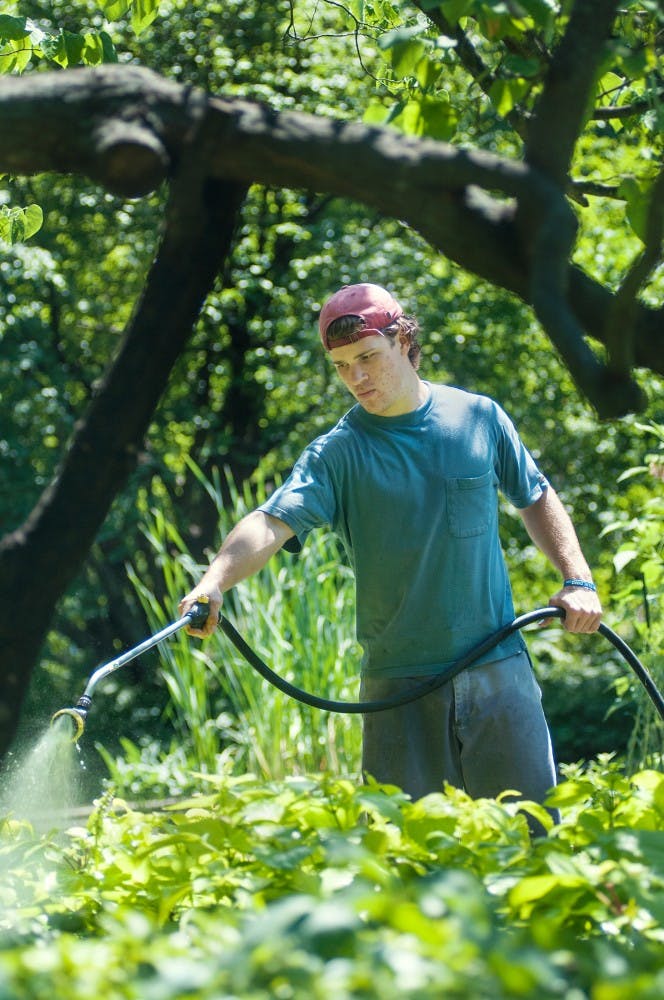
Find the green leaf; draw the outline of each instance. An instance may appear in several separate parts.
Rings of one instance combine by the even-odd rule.
[[[395,125],[407,134],[429,137],[448,142],[455,134],[458,118],[455,110],[446,98],[423,95],[418,98],[412,98],[395,106],[387,119],[388,123]]]
[[[21,73],[27,67],[31,60],[34,50],[33,46],[24,38],[24,39],[8,41],[6,45],[0,48],[0,74],[17,73]]]
[[[553,0],[518,0],[517,6],[523,9],[532,19],[537,27],[541,28],[545,28],[549,26],[557,12],[557,3]]]
[[[99,34],[99,38],[102,44],[103,56],[103,63],[117,63],[118,59],[117,52],[110,36],[107,32],[101,31]]]
[[[636,466],[628,469],[619,475],[616,481],[620,483],[644,473],[648,471],[648,467],[644,465]]]
[[[109,20],[120,20],[130,9],[134,0],[98,0],[101,9]]]
[[[452,25],[457,24],[460,18],[467,15],[471,10],[474,5],[474,0],[445,0],[441,4],[440,0],[428,0],[427,4],[422,6],[424,10],[432,9],[439,7],[447,20]]]
[[[101,37],[95,34],[87,34],[83,36],[83,44],[80,55],[80,61],[85,65],[93,66],[104,62],[104,46]]]
[[[416,74],[417,68],[425,57],[426,51],[425,45],[421,41],[413,40],[408,42],[396,43],[391,49],[391,63],[394,74],[399,80]]]
[[[529,903],[536,902],[558,889],[583,888],[587,887],[587,882],[582,876],[573,874],[543,874],[524,878],[509,893],[509,901],[511,905],[517,908]]]
[[[58,34],[43,38],[41,45],[42,52],[46,58],[65,68],[81,65],[98,65],[102,63],[117,63],[117,54],[109,35],[104,32],[99,33],[93,32],[82,34],[62,30]]]
[[[131,11],[131,26],[136,35],[140,35],[154,20],[158,14],[161,0],[99,0],[99,5],[109,20],[121,20]]]
[[[538,75],[544,66],[541,61],[534,57],[525,57],[517,54],[513,54],[506,57],[503,63],[504,69],[515,76],[520,77],[532,77]]]
[[[362,21],[364,17],[365,0],[349,0],[347,6],[349,10],[358,20]]]
[[[495,81],[490,90],[489,95],[498,113],[501,117],[505,117],[511,112],[514,107],[528,92],[530,88],[530,83],[526,80],[522,78],[514,79],[500,79]]]
[[[24,208],[11,208],[3,207],[0,211],[0,240],[10,244],[22,242],[28,239],[40,229],[43,223],[43,213],[41,208],[35,204]]]
[[[613,558],[613,564],[617,573],[619,573],[640,554],[638,550],[630,549],[621,550],[616,553]]]
[[[625,177],[619,185],[618,195],[626,200],[626,215],[634,233],[645,243],[649,200],[649,193],[648,186],[642,181],[634,177]]]
[[[0,39],[17,41],[27,37],[30,35],[31,30],[26,17],[15,17],[8,15],[0,15]]]
[[[136,35],[140,35],[154,20],[159,12],[160,0],[134,0],[132,7],[132,17],[131,21],[132,27]]]

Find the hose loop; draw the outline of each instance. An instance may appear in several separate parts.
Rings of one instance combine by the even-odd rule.
[[[347,702],[328,699],[310,693],[290,683],[275,672],[259,657],[225,616],[221,615],[219,621],[220,626],[226,636],[246,660],[263,678],[288,696],[317,709],[345,714],[368,714],[401,706],[425,696],[440,687],[468,667],[510,635],[534,623],[553,618],[565,618],[565,609],[549,606],[520,615],[474,647],[444,671],[386,699],[370,701]],[[611,629],[602,622],[598,630],[617,650],[635,673],[654,705],[660,717],[664,720],[664,698],[657,688],[651,676],[631,648]]]

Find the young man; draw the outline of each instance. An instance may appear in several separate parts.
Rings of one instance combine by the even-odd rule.
[[[282,546],[298,548],[312,529],[329,524],[340,535],[356,575],[357,635],[363,649],[361,698],[379,700],[444,670],[470,648],[514,618],[510,588],[498,536],[498,488],[518,509],[530,536],[562,575],[563,585],[549,602],[566,610],[565,628],[576,633],[598,629],[602,609],[573,527],[556,494],[525,449],[508,417],[493,400],[454,388],[426,383],[419,376],[418,326],[385,288],[366,283],[342,287],[323,307],[319,321],[320,337],[335,369],[357,403],[331,430],[306,448],[286,482],[268,500],[234,527],[200,582],[179,604],[182,613],[201,595],[209,599],[211,612],[204,627],[191,633],[208,636],[216,626],[223,593],[260,568]],[[378,780],[397,784],[415,798],[441,788],[445,780],[479,798],[512,789],[538,802],[556,782],[550,736],[524,641],[518,632],[505,640],[478,663],[423,698],[399,708],[364,716],[363,769]]]

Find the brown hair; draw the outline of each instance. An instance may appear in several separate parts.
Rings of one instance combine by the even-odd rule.
[[[393,323],[379,331],[394,343],[398,335],[406,338],[409,344],[408,357],[413,367],[417,370],[420,364],[421,346],[418,336],[420,328],[417,320],[413,317],[405,315],[397,318]],[[357,315],[349,314],[334,319],[326,331],[327,339],[330,349],[334,348],[334,340],[352,342],[353,334],[358,333],[367,325],[363,317]]]

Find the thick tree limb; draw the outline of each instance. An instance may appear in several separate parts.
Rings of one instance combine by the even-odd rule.
[[[460,266],[516,294],[534,307],[540,289],[550,305],[537,307],[553,342],[573,344],[578,361],[573,373],[578,379],[584,363],[594,361],[582,341],[582,331],[605,343],[606,331],[598,316],[607,317],[613,295],[578,277],[565,260],[552,260],[553,251],[562,252],[560,240],[550,243],[549,259],[559,279],[555,292],[546,277],[546,242],[539,237],[556,213],[562,220],[569,212],[564,199],[565,179],[560,185],[530,163],[515,162],[479,151],[461,150],[445,143],[402,136],[394,130],[366,127],[298,113],[277,113],[268,107],[245,101],[213,98],[205,104],[206,170],[210,177],[240,182],[299,187],[351,198],[403,219]],[[14,135],[14,141],[0,150],[0,169],[23,174],[49,170],[82,172],[118,190],[118,158],[108,156],[108,144],[99,141],[107,121],[131,123],[126,144],[116,129],[114,149],[120,149],[127,168],[122,182],[127,194],[139,194],[183,157],[201,95],[164,80],[144,68],[112,66],[0,81],[0,132]],[[664,328],[659,313],[639,306],[635,316],[634,363],[664,370]],[[631,383],[626,378],[622,398],[613,381],[609,391],[592,363],[593,372],[582,385],[601,415],[619,415],[629,405]],[[154,133],[156,143],[144,143],[136,137],[146,128]],[[586,308],[583,299],[590,288],[595,309]],[[543,102],[537,129],[542,130],[546,117]],[[155,147],[164,152],[155,158],[144,151]],[[567,160],[567,154],[553,166],[556,173]]]

